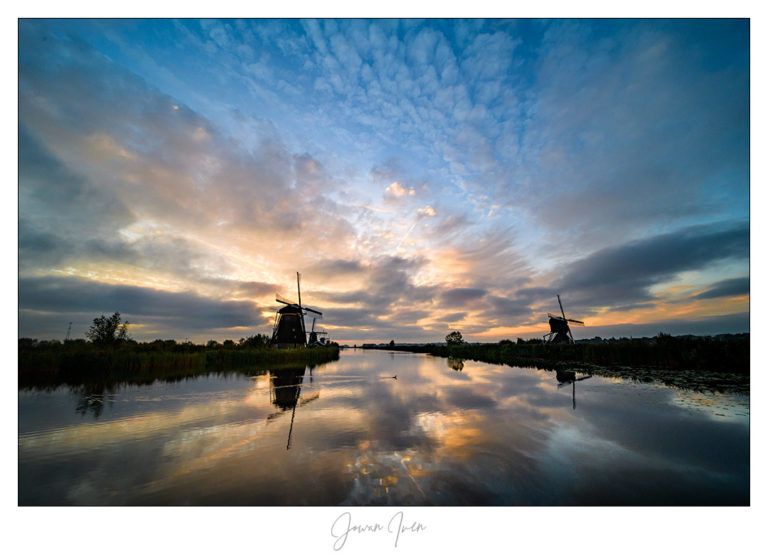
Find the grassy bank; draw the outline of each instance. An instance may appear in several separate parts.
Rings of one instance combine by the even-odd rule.
[[[64,384],[74,385],[92,383],[149,383],[155,380],[175,380],[212,371],[221,371],[236,368],[248,371],[288,365],[316,365],[338,359],[340,349],[336,346],[292,349],[223,347],[213,348],[190,344],[170,344],[166,341],[165,346],[153,345],[125,345],[115,348],[101,348],[89,343],[62,344],[39,343],[29,344],[19,343],[19,387],[49,387]]]
[[[467,344],[453,345],[389,346],[385,348],[463,359],[521,367],[534,367],[553,370],[583,371],[598,375],[625,377],[643,381],[658,381],[680,387],[701,390],[728,390],[743,393],[749,393],[749,337],[711,338],[691,338],[662,335],[653,339],[564,345],[549,345],[529,343]]]

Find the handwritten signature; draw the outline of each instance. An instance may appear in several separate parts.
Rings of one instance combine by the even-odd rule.
[[[352,516],[350,512],[344,512],[335,520],[331,527],[331,536],[335,538],[333,549],[337,551],[341,550],[345,545],[350,534],[352,533],[365,534],[367,533],[372,534],[384,531],[384,526],[379,523],[369,524],[352,524]],[[399,511],[392,516],[387,524],[386,532],[390,534],[394,534],[394,547],[398,546],[399,540],[401,535],[407,533],[417,533],[425,531],[427,527],[419,522],[414,521],[409,524],[405,522],[403,512]]]

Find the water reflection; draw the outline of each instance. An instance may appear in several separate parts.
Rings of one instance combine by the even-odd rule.
[[[448,357],[447,362],[448,367],[455,371],[461,372],[464,368],[464,361],[462,358]]]
[[[301,393],[301,386],[303,379],[305,367],[289,367],[270,370],[271,400],[274,405],[283,411],[295,408]]]
[[[703,394],[616,379],[467,362],[459,375],[442,358],[393,352],[352,350],[343,352],[341,360],[315,369],[278,368],[261,375],[207,376],[174,383],[117,388],[99,414],[73,414],[73,407],[83,395],[66,392],[19,392],[19,502],[23,504],[400,505],[640,505],[745,504],[749,502],[749,399],[737,395]],[[575,407],[576,383],[580,406]]]
[[[271,402],[283,412],[291,409],[291,418],[286,449],[290,449],[297,405],[303,406],[319,398],[319,391],[300,401],[300,398],[305,371],[303,367],[286,367],[270,370]],[[313,368],[309,366],[310,384],[313,380],[312,376]],[[276,413],[269,416],[268,419],[273,419],[281,414]]]
[[[586,380],[591,378],[591,375],[584,375],[579,378],[574,370],[556,369],[556,378],[558,382],[558,389],[571,384],[572,390],[572,408],[576,410],[576,384],[577,382]]]
[[[99,418],[103,411],[105,403],[111,407],[115,400],[114,389],[109,386],[100,385],[96,386],[84,386],[71,389],[73,394],[77,395],[77,404],[75,409],[82,417],[90,413],[95,418]]]

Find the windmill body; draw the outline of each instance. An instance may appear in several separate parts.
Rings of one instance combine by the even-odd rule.
[[[547,342],[556,344],[559,343],[568,343],[572,342],[570,330],[567,320],[564,320],[560,317],[549,315],[549,320],[550,332],[548,336],[551,338]]]
[[[301,311],[298,306],[289,304],[277,311],[275,323],[273,330],[272,343],[279,348],[292,348],[305,346],[306,342],[306,338],[301,318]]]

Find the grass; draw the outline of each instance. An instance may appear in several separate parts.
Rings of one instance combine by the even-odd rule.
[[[150,383],[156,380],[174,380],[211,372],[235,368],[249,371],[289,365],[316,365],[338,359],[339,353],[338,346],[292,349],[223,347],[213,348],[189,344],[162,347],[136,344],[124,345],[114,348],[101,348],[89,343],[79,342],[74,344],[20,343],[19,354],[19,388],[55,387],[62,384],[77,385],[96,383]]]
[[[679,387],[700,390],[729,391],[749,394],[749,337],[705,338],[672,337],[668,335],[661,335],[653,339],[562,345],[549,345],[530,343],[464,344],[454,345],[388,346],[379,348],[425,353],[437,356],[472,360],[521,367],[532,367],[554,370],[587,372],[598,375],[629,378],[640,381],[656,381]]]

